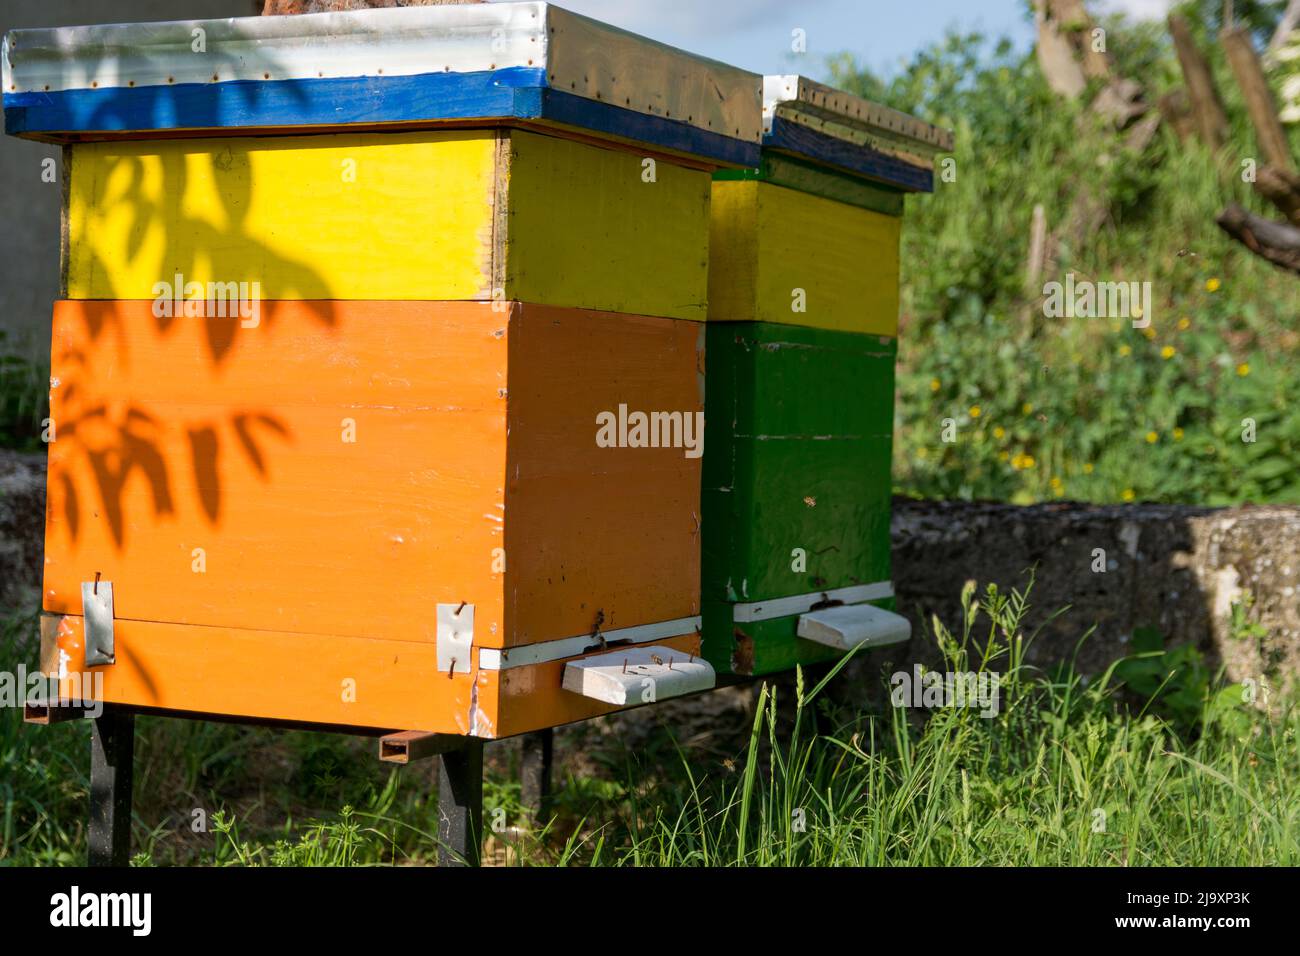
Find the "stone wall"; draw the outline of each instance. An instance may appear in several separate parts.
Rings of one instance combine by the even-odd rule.
[[[43,558],[45,455],[26,455],[0,450],[0,611],[14,607],[35,607],[38,599]]]
[[[1300,566],[1300,508],[1272,506],[1215,509],[1169,505],[1090,506],[1074,504],[1048,504],[1025,507],[996,504],[896,501],[893,527],[894,571],[899,609],[913,620],[914,634],[928,633],[931,614],[953,629],[960,623],[960,590],[966,579],[1025,588],[1034,572],[1027,631],[1043,627],[1026,659],[1039,666],[1069,659],[1083,634],[1095,623],[1097,629],[1079,649],[1078,667],[1093,674],[1127,652],[1135,628],[1154,627],[1172,644],[1195,643],[1213,667],[1225,665],[1232,680],[1278,672],[1293,675],[1300,672],[1300,599],[1296,596]],[[1259,640],[1230,625],[1232,604],[1254,599],[1246,618],[1263,626],[1268,636]]]

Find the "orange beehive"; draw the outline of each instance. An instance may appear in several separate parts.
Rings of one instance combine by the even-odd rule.
[[[151,707],[371,727],[400,727],[493,737],[590,716],[601,708],[559,688],[557,664],[639,625],[660,624],[684,651],[696,650],[699,461],[677,448],[602,448],[595,441],[597,415],[631,399],[649,407],[699,410],[699,329],[696,323],[544,306],[471,302],[280,302],[266,304],[257,328],[239,328],[239,318],[159,321],[147,301],[63,301],[54,310],[52,416],[60,431],[50,450],[45,609],[56,616],[61,667],[82,669],[81,583],[98,575],[113,587],[117,661],[104,669],[104,700]],[[449,665],[437,663],[437,607],[463,605],[473,617],[472,656]]]

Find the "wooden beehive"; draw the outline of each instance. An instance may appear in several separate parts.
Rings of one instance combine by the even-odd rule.
[[[860,644],[877,645],[907,638],[906,621],[877,610],[892,607],[889,542],[894,378],[899,301],[899,242],[904,193],[931,189],[934,155],[951,144],[950,133],[798,76],[766,77],[763,156],[756,169],[720,170],[714,176],[709,287],[706,460],[702,495],[704,656],[722,672],[761,675],[835,657]]]
[[[335,725],[499,737],[605,713],[621,704],[582,691],[616,647],[654,648],[646,667],[676,667],[662,687],[712,684],[700,654],[699,457],[679,443],[597,441],[602,416],[657,412],[688,424],[702,411],[711,170],[758,162],[761,80],[536,2],[12,33],[6,40],[4,84],[7,131],[65,145],[64,299],[55,306],[42,664],[50,674],[102,673],[104,700],[134,707]],[[243,311],[213,315],[214,288],[259,289]],[[85,609],[111,594],[112,662],[101,663],[103,631]],[[206,37],[206,56],[191,52],[196,29]]]

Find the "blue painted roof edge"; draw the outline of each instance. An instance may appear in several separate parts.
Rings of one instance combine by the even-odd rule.
[[[216,134],[261,128],[328,127],[465,120],[500,119],[548,121],[619,137],[728,164],[757,166],[759,145],[661,117],[645,114],[548,88],[545,69],[516,67],[499,70],[468,73],[443,72],[405,76],[303,79],[89,89],[4,94],[5,131],[11,135],[54,140],[97,134],[147,134],[177,130],[211,130]]]
[[[763,139],[763,148],[789,153],[803,159],[829,166],[912,192],[933,192],[933,171],[906,162],[898,158],[863,145],[859,145],[835,138],[803,125],[775,117]]]

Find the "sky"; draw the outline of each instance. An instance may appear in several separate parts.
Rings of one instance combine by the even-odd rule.
[[[880,73],[891,74],[916,51],[943,38],[949,27],[1012,38],[1022,50],[1031,48],[1035,32],[1022,0],[557,0],[557,5],[685,49],[759,73],[799,72],[824,79],[826,58],[842,51],[854,53],[859,63]],[[1121,11],[1133,17],[1163,18],[1171,0],[1099,0],[1096,9]],[[791,52],[792,30],[804,30],[808,52],[800,56]]]

